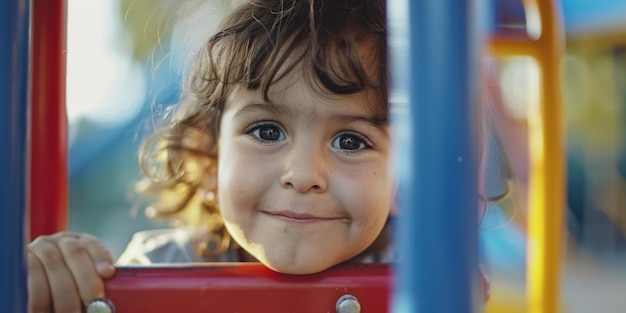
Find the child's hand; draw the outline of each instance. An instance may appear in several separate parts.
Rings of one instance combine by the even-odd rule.
[[[28,312],[81,312],[83,304],[87,304],[95,299],[104,297],[104,288],[103,279],[109,278],[114,274],[113,259],[109,252],[97,238],[86,234],[64,233],[58,233],[53,235],[39,237],[27,246],[28,258]]]

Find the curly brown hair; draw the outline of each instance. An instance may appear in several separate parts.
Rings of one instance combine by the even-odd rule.
[[[203,203],[199,196],[202,176],[217,166],[218,136],[221,114],[227,98],[237,86],[245,86],[251,90],[260,91],[267,100],[269,88],[297,67],[304,70],[315,87],[337,94],[352,94],[367,90],[374,90],[381,101],[371,101],[382,105],[370,105],[369,109],[388,120],[387,95],[387,51],[384,1],[378,0],[253,0],[242,5],[225,19],[215,35],[208,39],[194,57],[188,76],[183,82],[185,95],[181,102],[166,112],[163,126],[144,142],[139,153],[140,163],[145,177],[137,186],[144,193],[156,195],[155,202],[152,207],[158,217],[175,217],[190,225],[205,225],[216,239],[213,244],[203,245],[203,254],[215,255],[224,252],[228,245],[219,244],[229,240],[218,207],[211,203]]]

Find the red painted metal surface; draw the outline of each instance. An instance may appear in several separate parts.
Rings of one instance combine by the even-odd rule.
[[[187,313],[226,312],[278,313],[283,312],[316,313],[335,312],[336,301],[343,295],[350,294],[358,298],[363,312],[371,312],[380,313],[388,311],[393,275],[389,264],[366,264],[344,265],[313,275],[287,275],[277,273],[258,263],[215,263],[210,264],[169,267],[117,267],[116,276],[106,282],[106,296],[115,304],[117,313],[134,313],[141,312],[160,313],[183,312]]]
[[[67,225],[68,186],[67,153],[67,121],[65,99],[66,101],[66,24],[67,6],[65,0],[32,0],[31,82],[30,159],[30,238],[33,239],[40,235],[54,233],[66,229]]]

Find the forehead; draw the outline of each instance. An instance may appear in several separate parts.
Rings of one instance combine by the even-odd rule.
[[[306,114],[311,117],[338,114],[366,116],[370,119],[378,121],[382,124],[387,124],[387,107],[386,102],[376,90],[370,89],[348,94],[341,94],[333,92],[324,87],[314,75],[308,75],[301,65],[297,65],[272,83],[265,94],[261,90],[248,88],[245,84],[238,84],[232,91],[226,102],[226,109],[253,105],[252,110],[248,110],[248,114],[263,112],[269,112],[284,115]]]
[[[384,82],[377,81],[373,83],[367,83],[368,79],[379,77],[380,66],[375,54],[368,50],[371,45],[360,45],[358,59],[363,66],[364,72],[358,74],[358,71],[350,72],[335,69],[350,67],[350,61],[340,57],[329,60],[324,69],[325,73],[320,73],[320,69],[315,67],[315,60],[304,57],[289,56],[279,69],[275,78],[269,86],[265,95],[267,101],[279,103],[292,103],[296,104],[307,99],[314,100],[321,106],[329,105],[334,107],[339,103],[350,103],[353,110],[358,110],[380,119],[387,119],[388,109]],[[339,88],[343,85],[359,85],[358,89],[346,91],[347,90]],[[341,61],[345,64],[337,64]]]

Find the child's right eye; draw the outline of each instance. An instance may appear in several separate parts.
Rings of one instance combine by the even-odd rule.
[[[273,123],[257,123],[248,128],[246,131],[247,134],[251,134],[256,139],[262,142],[277,142],[284,141],[286,138],[284,133],[281,128],[277,125]]]

